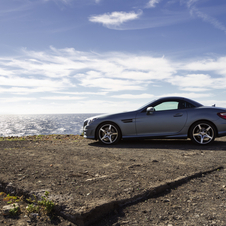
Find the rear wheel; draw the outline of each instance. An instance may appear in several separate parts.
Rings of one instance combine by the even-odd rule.
[[[110,145],[111,144],[116,144],[121,138],[121,133],[119,127],[113,123],[104,123],[100,125],[97,130],[98,140],[104,144]]]
[[[209,122],[203,121],[199,121],[201,122],[197,122],[193,125],[192,126],[190,130],[190,137],[193,142],[197,144],[203,145],[212,143],[214,141],[216,134],[216,130],[213,124]]]

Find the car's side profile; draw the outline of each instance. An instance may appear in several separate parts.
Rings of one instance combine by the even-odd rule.
[[[201,145],[212,143],[216,137],[225,136],[226,134],[226,109],[212,106],[213,107],[204,106],[197,102],[183,97],[165,97],[154,101],[146,105],[135,111],[96,116],[85,120],[83,128],[85,138],[98,140],[104,144],[114,144],[124,138],[189,138],[194,142]]]

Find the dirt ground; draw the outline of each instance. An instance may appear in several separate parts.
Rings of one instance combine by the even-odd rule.
[[[23,196],[23,200],[19,202],[21,213],[15,216],[3,216],[2,208],[8,203],[4,199],[3,193],[0,197],[0,225],[93,225],[97,226],[108,225],[169,225],[226,225],[226,170],[226,138],[218,138],[213,144],[206,146],[197,146],[189,140],[125,140],[114,146],[105,146],[95,141],[83,139],[79,136],[69,135],[53,135],[49,136],[36,136],[21,138],[0,138],[0,194],[5,191],[5,194]],[[40,211],[36,214],[27,211],[26,207],[29,203],[25,202],[26,198],[35,196],[40,199],[46,191],[50,192],[48,199],[53,201],[55,205],[53,213],[48,215]],[[187,178],[178,185],[166,186],[181,177]],[[189,178],[190,174],[195,176]]]

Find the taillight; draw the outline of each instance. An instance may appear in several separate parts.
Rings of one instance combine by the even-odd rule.
[[[226,120],[226,112],[221,112],[223,113],[218,113],[217,115]]]

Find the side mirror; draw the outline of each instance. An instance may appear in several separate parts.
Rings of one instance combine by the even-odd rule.
[[[154,110],[155,111],[154,107],[148,107],[146,110],[147,115],[152,114],[153,114]]]

